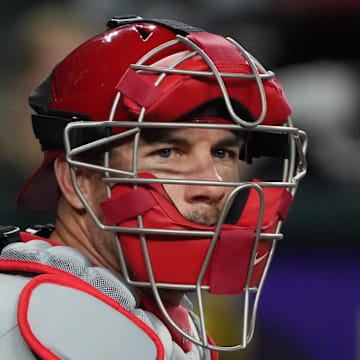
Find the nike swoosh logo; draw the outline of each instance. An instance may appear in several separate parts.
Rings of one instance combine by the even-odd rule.
[[[254,265],[256,265],[262,261],[269,253],[270,252],[266,252],[264,255],[259,258],[256,256],[258,256],[258,252],[256,255],[255,262],[254,260]]]

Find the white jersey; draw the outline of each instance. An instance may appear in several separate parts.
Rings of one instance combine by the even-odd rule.
[[[155,315],[138,307],[137,301],[132,291],[113,272],[101,267],[93,267],[88,258],[75,249],[63,246],[53,246],[42,240],[33,240],[25,243],[20,242],[7,245],[0,254],[0,358],[15,360],[52,359],[97,360],[101,359],[114,360],[122,359],[135,360],[211,360],[211,355],[209,351],[193,344],[190,351],[185,352],[171,337],[169,330]],[[192,333],[196,335],[198,330],[192,315],[188,315]]]

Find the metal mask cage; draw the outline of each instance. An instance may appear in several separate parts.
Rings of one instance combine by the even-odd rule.
[[[208,55],[194,43],[185,37],[177,36],[175,40],[170,41],[151,51],[130,68],[137,70],[151,71],[159,75],[155,83],[157,87],[168,74],[178,73],[194,76],[214,76],[222,92],[227,110],[234,123],[228,124],[174,122],[144,122],[146,110],[143,106],[137,120],[131,122],[115,121],[114,117],[122,93],[117,92],[107,121],[97,122],[74,122],[67,125],[64,134],[66,156],[74,189],[96,225],[103,230],[113,232],[116,237],[118,233],[137,234],[141,241],[142,249],[149,278],[149,282],[136,281],[131,279],[126,266],[125,256],[120,241],[116,241],[124,279],[130,284],[139,287],[150,287],[157,303],[166,320],[186,339],[200,346],[217,351],[233,351],[245,348],[253,337],[259,299],[277,242],[284,237],[280,232],[282,224],[279,220],[274,233],[262,233],[261,228],[265,206],[263,188],[270,187],[286,188],[294,197],[299,181],[305,176],[307,165],[305,156],[308,143],[306,133],[293,126],[291,119],[282,126],[274,126],[262,125],[267,109],[266,97],[263,82],[274,77],[273,73],[267,71],[235,41],[228,37],[228,41],[235,45],[247,60],[254,74],[220,73]],[[146,128],[180,129],[186,128],[223,129],[233,131],[247,131],[286,134],[289,140],[289,157],[283,161],[282,181],[260,182],[229,182],[180,179],[151,179],[138,177],[138,150],[141,130]],[[111,184],[122,183],[131,184],[135,188],[141,184],[148,184],[152,183],[233,187],[225,203],[214,231],[199,231],[144,228],[142,216],[137,217],[138,228],[104,225],[97,216],[78,187],[75,168],[84,167],[104,174],[103,180],[106,184],[107,196],[111,197]],[[217,346],[209,344],[206,332],[202,291],[210,290],[208,286],[202,285],[203,278],[227,214],[236,195],[240,192],[251,188],[256,191],[260,200],[260,208],[257,218],[254,245],[252,251],[244,289],[243,321],[242,326],[243,330],[239,344],[232,346]],[[200,272],[196,284],[174,284],[157,282],[154,276],[146,238],[148,234],[159,234],[168,236],[199,237],[211,237],[211,242]],[[171,318],[167,312],[159,293],[160,288],[195,291],[199,307],[200,327],[200,340],[183,331]],[[242,119],[234,112],[223,78],[227,77],[253,79],[257,83],[262,106],[260,117],[254,122],[249,122]],[[109,152],[105,152],[103,165],[95,164],[79,160],[79,156],[88,151],[113,144],[133,136],[132,171],[125,171],[109,167]],[[181,41],[194,51],[177,60],[167,68],[154,67],[142,65],[154,55],[168,47],[178,44]],[[118,128],[127,130],[73,148],[71,142],[71,132],[76,129],[93,128],[97,127]],[[272,245],[258,287],[249,287],[260,239],[272,239]],[[212,71],[200,71],[180,70],[175,67],[195,54],[200,55]],[[254,294],[254,298],[251,302],[250,294]],[[262,74],[257,70],[261,68]]]

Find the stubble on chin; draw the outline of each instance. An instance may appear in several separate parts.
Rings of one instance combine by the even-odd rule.
[[[222,211],[218,208],[198,208],[200,209],[193,210],[186,213],[184,215],[185,218],[190,221],[197,224],[207,226],[212,226],[216,224],[220,216],[221,212]]]

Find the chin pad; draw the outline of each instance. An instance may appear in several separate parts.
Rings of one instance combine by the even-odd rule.
[[[140,185],[135,189],[130,185],[116,185],[112,190],[112,197],[100,204],[107,225],[119,227],[119,241],[131,268],[137,280],[142,281],[149,281],[140,238],[137,234],[126,233],[124,227],[138,228],[137,216],[141,214],[144,228],[174,230],[214,231],[216,226],[206,226],[190,222],[181,215],[169,197],[162,185],[153,183]],[[256,190],[251,189],[243,211],[236,225],[223,224],[203,280],[201,284],[210,286],[210,292],[217,294],[240,294],[244,287],[249,268],[251,256],[255,241],[255,231],[257,224],[260,205],[259,197]],[[154,276],[157,283],[168,283],[188,285],[195,285],[212,239],[207,236],[199,237],[165,234],[148,234],[145,237]],[[284,221],[292,200],[292,196],[285,188],[263,188],[265,199],[265,211],[262,224],[262,232],[274,233],[279,220]],[[266,239],[259,242],[251,279],[250,286],[255,286],[259,281],[268,257],[272,239]],[[153,174],[143,173],[138,177],[147,178],[155,178]]]

